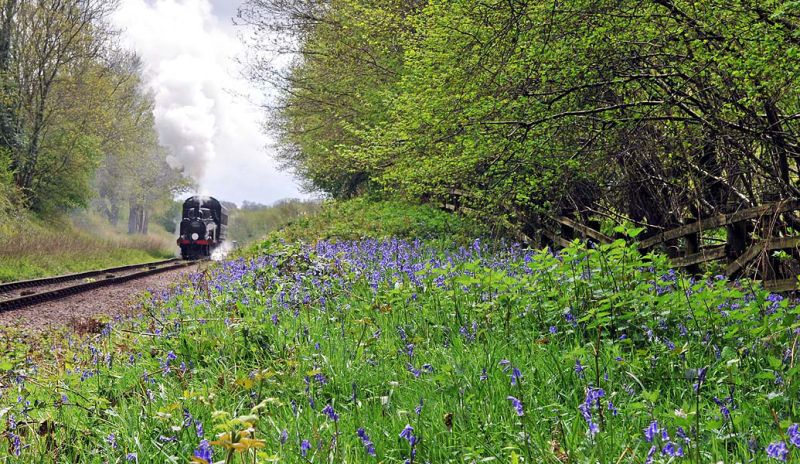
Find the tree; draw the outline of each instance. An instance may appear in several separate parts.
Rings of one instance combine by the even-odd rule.
[[[387,93],[399,76],[403,55],[401,40],[405,23],[403,18],[414,11],[413,1],[360,1],[350,0],[289,2],[285,0],[256,0],[246,2],[239,14],[241,21],[260,31],[251,40],[249,48],[255,51],[248,73],[254,82],[280,91],[280,98],[269,129],[278,133],[281,139],[279,155],[285,166],[294,170],[306,181],[308,190],[326,192],[335,197],[349,197],[363,191],[372,176],[360,162],[337,155],[340,147],[361,144],[361,130],[386,118],[389,109],[385,105]],[[277,65],[270,57],[276,52],[284,55],[291,63],[288,68]]]
[[[681,0],[617,1],[438,0],[394,2],[381,7],[368,0],[327,1],[278,23],[277,29],[290,28],[299,57],[282,80],[283,104],[278,110],[290,165],[319,189],[339,196],[349,181],[378,186],[384,191],[422,200],[458,202],[487,217],[534,234],[550,215],[575,215],[586,221],[599,216],[648,224],[652,230],[673,226],[695,217],[797,195],[800,164],[797,123],[800,106],[797,93],[800,8],[795,2],[746,0],[695,2]],[[249,2],[256,12],[267,13],[276,1]],[[265,80],[263,74],[253,73],[254,80]]]
[[[76,109],[71,104],[88,95],[78,93],[86,87],[86,78],[102,60],[113,36],[103,21],[115,7],[115,1],[97,0],[20,0],[15,6],[13,1],[6,2],[4,11],[17,6],[13,18],[5,17],[3,38],[0,43],[10,44],[12,58],[10,68],[14,85],[9,99],[13,103],[11,120],[17,129],[3,131],[22,135],[18,145],[11,142],[12,166],[15,182],[31,206],[38,209],[78,206],[84,204],[90,190],[88,184],[92,167],[100,156],[99,146],[101,141],[97,135],[70,124],[69,113]]]
[[[141,63],[137,56],[123,53],[118,56],[112,71],[117,77],[106,81],[113,83],[114,92],[108,95],[105,106],[109,112],[102,117],[107,123],[104,127],[104,155],[94,178],[97,197],[93,203],[96,209],[106,216],[112,224],[117,225],[127,209],[129,233],[147,233],[150,216],[162,210],[170,210],[174,196],[187,190],[191,185],[191,181],[183,175],[183,171],[168,165],[169,151],[159,143],[153,112],[154,102],[152,95],[145,91],[141,77]]]
[[[8,153],[18,148],[21,143],[13,102],[14,91],[12,40],[15,25],[14,21],[18,8],[18,0],[6,0],[0,4],[0,149]]]

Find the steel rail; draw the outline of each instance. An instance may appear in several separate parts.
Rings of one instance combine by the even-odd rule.
[[[59,299],[105,286],[123,283],[136,279],[190,266],[197,261],[184,261],[177,258],[159,262],[126,266],[116,268],[49,278],[3,284],[0,288],[0,294],[5,287],[5,293],[16,290],[33,288],[99,276],[106,275],[106,278],[83,282],[74,285],[23,295],[13,298],[0,300],[0,312],[11,310]],[[113,272],[131,271],[138,268],[147,268],[140,272],[135,272],[119,276],[113,276]],[[22,287],[11,287],[16,284],[22,284]]]
[[[179,257],[167,260],[158,261],[150,263],[143,263],[112,268],[84,272],[44,278],[19,281],[0,284],[0,294],[3,294],[18,290],[42,286],[55,284],[107,275],[112,275],[116,273],[128,271],[144,267],[156,267],[182,261]]]

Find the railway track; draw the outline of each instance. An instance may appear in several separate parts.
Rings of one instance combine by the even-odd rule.
[[[111,268],[61,276],[0,284],[0,312],[11,310],[59,299],[105,286],[113,285],[156,274],[189,266],[194,263],[177,258],[157,262]]]

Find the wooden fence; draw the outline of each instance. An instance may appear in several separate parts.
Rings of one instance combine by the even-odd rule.
[[[709,263],[715,262],[727,277],[734,278],[745,276],[763,280],[765,287],[776,292],[798,290],[798,277],[800,269],[800,218],[797,214],[800,209],[800,200],[790,199],[739,210],[726,214],[720,214],[692,221],[682,226],[667,230],[645,232],[639,244],[641,250],[660,250],[667,253],[674,266],[698,273],[702,272]],[[609,243],[615,239],[570,217],[549,217],[540,227],[541,240],[535,240],[518,232],[520,240],[540,244],[545,243],[559,248],[564,247],[577,238],[598,243]],[[453,200],[445,204],[444,208],[453,211],[466,209],[458,199],[462,196],[461,192],[453,190]],[[779,250],[786,252],[780,258],[773,253]],[[791,226],[799,227],[796,232]]]
[[[788,223],[795,224],[796,220],[783,220],[795,215],[800,208],[800,200],[787,200],[739,210],[728,214],[720,214],[694,221],[682,226],[648,235],[638,243],[641,250],[659,249],[668,253],[674,266],[700,273],[702,265],[719,261],[725,275],[730,278],[745,276],[763,280],[765,287],[773,291],[789,291],[799,289],[797,276],[800,272],[800,235],[795,235],[791,228],[784,226]],[[602,242],[611,240],[595,230],[566,218],[554,218],[555,222],[563,227],[556,243],[564,246],[563,228],[571,228],[571,236]],[[786,250],[785,259],[780,259],[772,253],[778,250]]]

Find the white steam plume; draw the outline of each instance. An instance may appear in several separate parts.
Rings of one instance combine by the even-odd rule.
[[[116,22],[124,32],[123,36],[142,57],[145,65],[145,79],[155,98],[155,117],[161,143],[171,149],[173,154],[172,164],[183,167],[186,173],[198,181],[202,180],[207,166],[216,156],[215,138],[219,129],[221,100],[230,98],[223,85],[230,80],[229,70],[225,64],[232,61],[238,46],[235,38],[226,33],[213,15],[211,5],[207,0],[124,0],[115,18]]]
[[[262,132],[263,111],[255,102],[268,97],[252,89],[251,84],[241,77],[241,65],[234,60],[246,54],[246,46],[238,37],[231,18],[239,4],[240,0],[121,0],[121,7],[114,20],[121,30],[125,46],[134,50],[140,55],[145,67],[145,79],[156,100],[155,116],[161,142],[174,152],[173,166],[181,166],[199,183],[198,193],[212,195],[219,199],[237,202],[246,200],[269,204],[281,198],[309,196],[300,193],[298,182],[290,174],[278,171],[276,161],[264,152],[275,142]]]

